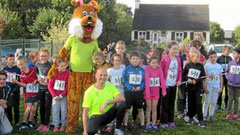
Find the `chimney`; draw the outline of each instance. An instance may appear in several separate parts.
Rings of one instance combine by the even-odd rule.
[[[135,9],[139,9],[140,4],[140,0],[135,0]]]

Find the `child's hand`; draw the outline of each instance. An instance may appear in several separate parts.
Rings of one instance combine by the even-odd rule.
[[[193,86],[194,85],[196,84],[196,80],[193,79],[192,82]]]
[[[132,91],[135,91],[135,88],[133,86]]]
[[[207,76],[211,79],[213,79],[215,75],[209,75]]]
[[[122,85],[120,85],[119,88],[122,89],[125,87]]]
[[[219,94],[223,93],[222,92],[222,88],[221,87],[218,93]]]
[[[10,83],[17,83],[18,81],[17,80],[12,78],[10,81],[12,82]]]
[[[136,91],[140,91],[140,87],[136,87],[135,90]]]
[[[44,84],[44,80],[42,79],[41,79],[38,81],[42,84]]]
[[[161,94],[164,96],[165,97],[166,96],[166,92]]]
[[[178,87],[182,84],[181,81],[178,81],[177,83],[177,87]]]
[[[192,84],[192,79],[188,79],[187,82],[190,84]]]
[[[35,81],[33,81],[32,85],[33,83],[33,86],[37,85],[37,81],[38,82],[36,79]]]
[[[58,96],[55,100],[60,101],[62,98]]]
[[[204,93],[207,94],[209,94],[209,91],[206,89],[204,89]]]

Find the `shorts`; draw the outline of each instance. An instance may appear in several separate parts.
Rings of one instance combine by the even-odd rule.
[[[159,100],[159,96],[155,96],[147,97],[144,96],[144,99],[147,100]]]
[[[29,103],[33,103],[38,102],[38,97],[36,96],[34,97],[26,97],[26,101],[24,102]]]
[[[133,106],[137,108],[135,109],[142,109],[143,107],[144,101],[143,96],[143,92],[141,91],[125,91],[124,93],[126,101],[127,107],[127,109],[130,109],[132,105]]]

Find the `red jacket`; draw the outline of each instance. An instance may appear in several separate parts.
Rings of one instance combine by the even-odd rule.
[[[57,96],[61,96],[60,95],[63,97],[67,95],[68,87],[68,81],[69,75],[69,71],[66,71],[62,72],[57,72],[57,75],[51,79],[49,80],[48,85],[49,92],[50,92],[53,98]],[[59,81],[64,82],[65,86],[63,85],[64,86],[63,89],[59,89],[59,87],[54,87],[56,86],[56,84],[57,86]]]

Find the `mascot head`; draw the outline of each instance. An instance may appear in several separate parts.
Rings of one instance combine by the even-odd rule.
[[[101,35],[102,31],[103,24],[102,22],[98,17],[97,13],[98,13],[100,9],[98,4],[97,2],[93,0],[86,4],[83,3],[83,0],[71,0],[71,4],[77,8],[75,9],[71,20],[70,19],[69,28],[69,34],[72,36],[78,37],[82,42],[88,43],[93,41],[94,40],[95,40]]]

